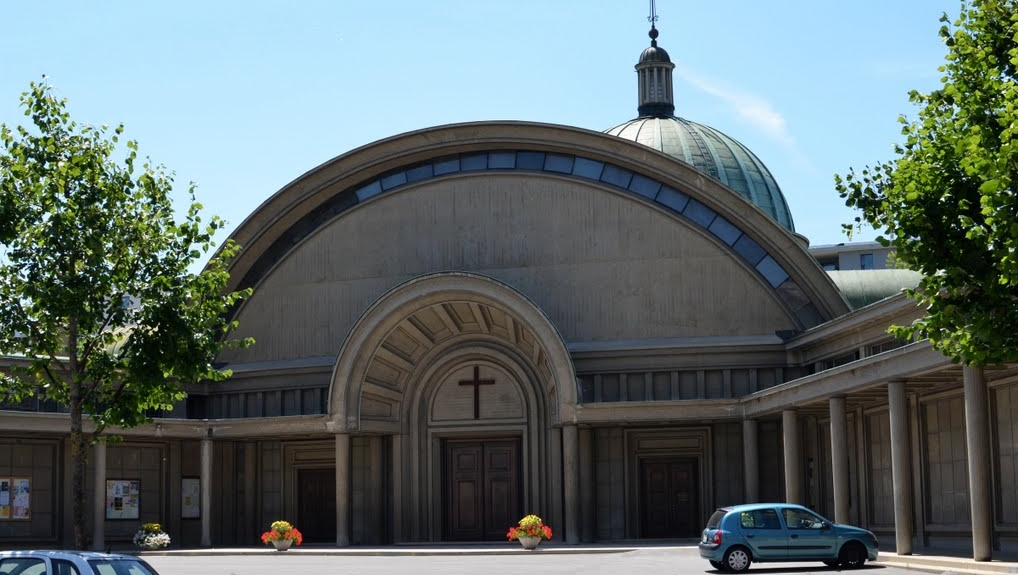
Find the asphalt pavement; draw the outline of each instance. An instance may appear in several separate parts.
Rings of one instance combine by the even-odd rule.
[[[638,544],[632,545],[569,545],[545,542],[535,551],[524,551],[517,543],[466,545],[406,545],[375,547],[335,547],[306,545],[279,552],[267,547],[172,550],[139,553],[163,575],[283,575],[303,573],[358,574],[458,575],[462,574],[513,575],[582,573],[586,575],[639,573],[646,575],[718,573],[699,557],[695,544],[669,545]],[[1018,574],[1018,557],[1000,557],[988,562],[977,562],[957,552],[947,551],[943,554],[917,553],[906,557],[882,551],[877,562],[867,563],[863,571],[881,571],[880,575],[906,574],[910,572],[957,573],[981,575]],[[754,563],[749,573],[833,573],[841,570],[826,567],[819,563]]]

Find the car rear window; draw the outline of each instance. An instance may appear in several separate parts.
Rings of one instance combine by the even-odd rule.
[[[707,529],[717,529],[723,517],[726,515],[727,511],[723,509],[717,509],[712,515],[709,520],[707,524]]]
[[[140,560],[123,559],[121,560],[90,560],[89,562],[95,575],[158,575],[147,564]]]
[[[45,563],[42,559],[27,557],[16,557],[14,558],[7,558],[0,561],[0,574],[25,575],[45,575],[46,571],[46,567]]]

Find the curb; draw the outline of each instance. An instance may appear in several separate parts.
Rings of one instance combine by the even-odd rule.
[[[520,547],[501,549],[350,549],[299,549],[293,548],[283,551],[277,551],[271,548],[261,549],[210,549],[163,551],[139,551],[132,554],[143,557],[162,556],[192,557],[260,555],[285,553],[291,555],[318,556],[373,556],[382,557],[405,556],[439,556],[543,554],[561,555],[578,554],[611,554],[635,551],[637,548],[587,548],[547,546],[529,550]]]
[[[882,555],[873,563],[910,569],[937,572],[943,572],[947,571],[960,573],[983,574],[1013,573],[1018,575],[1018,564],[1011,562],[992,561],[978,562],[971,559],[945,557]]]

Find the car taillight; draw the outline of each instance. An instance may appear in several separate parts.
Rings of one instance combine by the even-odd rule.
[[[721,530],[717,530],[714,534],[712,541],[712,544],[716,545],[720,545],[722,542],[722,535]]]

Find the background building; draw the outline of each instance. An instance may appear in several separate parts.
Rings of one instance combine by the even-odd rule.
[[[888,269],[888,257],[895,250],[891,247],[886,247],[874,241],[844,243],[810,246],[809,251],[814,256],[825,271]]]

